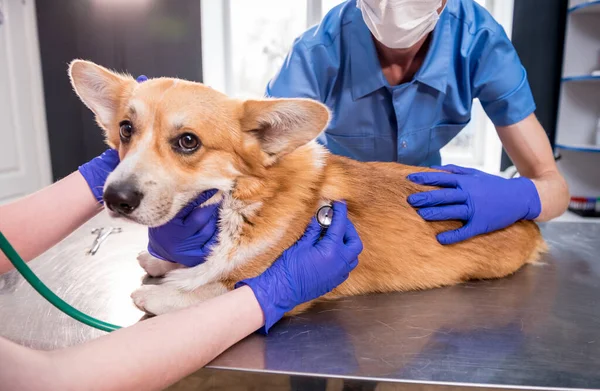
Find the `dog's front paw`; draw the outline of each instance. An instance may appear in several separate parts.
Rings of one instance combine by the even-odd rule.
[[[140,310],[152,315],[159,315],[185,307],[185,294],[174,288],[162,285],[143,285],[132,293],[131,296],[136,307]]]
[[[144,251],[139,254],[137,258],[138,262],[143,269],[152,277],[161,277],[170,271],[183,267],[176,263],[165,261],[152,256],[148,251]]]

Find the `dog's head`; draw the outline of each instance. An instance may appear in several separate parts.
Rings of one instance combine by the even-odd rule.
[[[76,60],[71,63],[69,71],[72,84],[78,96],[95,113],[98,124],[104,129],[107,142],[111,147],[118,149],[121,163],[108,178],[104,190],[105,203],[113,212],[145,225],[158,226],[172,219],[180,209],[206,190],[217,189],[226,192],[231,191],[240,177],[264,176],[284,156],[316,138],[327,125],[329,114],[325,106],[314,101],[301,99],[234,100],[202,84],[170,78],[160,78],[138,83],[130,76],[115,73],[88,61]]]

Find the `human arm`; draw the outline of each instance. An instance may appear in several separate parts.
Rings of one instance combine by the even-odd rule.
[[[547,221],[563,214],[568,207],[570,196],[567,183],[558,170],[547,135],[535,115],[531,115],[514,125],[503,127],[497,127],[498,134],[507,153],[516,166],[520,175],[531,179],[535,185],[541,201],[541,212],[536,221]]]
[[[117,151],[109,150],[100,156],[83,165],[75,172],[55,183],[35,193],[5,205],[0,206],[0,229],[10,242],[26,261],[33,259],[63,239],[85,222],[98,213],[102,208],[101,200],[102,190],[106,178],[119,161]],[[13,267],[4,254],[0,252],[0,275]]]
[[[86,182],[79,172],[75,172],[61,180],[31,195],[8,204],[0,206],[0,229],[7,238],[26,261],[33,259],[63,239],[81,225],[100,211],[102,207],[91,194]],[[9,270],[12,266],[4,254],[0,252],[0,274]]]
[[[345,205],[335,203],[332,225],[320,240],[320,226],[313,220],[302,238],[282,255],[263,275],[244,281],[238,289],[192,307],[146,320],[81,345],[52,352],[38,352],[0,339],[0,357],[4,358],[0,370],[0,383],[11,389],[44,391],[80,389],[104,391],[140,389],[147,390],[162,389],[207,364],[227,348],[265,324],[272,325],[286,312],[303,302],[312,300],[328,292],[347,278],[350,271],[355,267],[362,245],[356,231],[347,218]]]
[[[535,220],[546,221],[559,216],[566,210],[569,202],[569,192],[566,182],[558,170],[548,137],[534,113],[535,104],[527,77],[527,73],[521,62],[515,49],[502,28],[498,26],[497,30],[485,37],[486,41],[479,63],[474,72],[474,83],[475,91],[488,115],[492,119],[504,148],[518,170],[521,176],[531,179],[534,183],[541,201],[541,213]]]
[[[161,390],[205,365],[233,344],[255,331],[264,323],[262,311],[251,289],[244,287],[189,308],[145,320],[130,327],[121,329],[81,345],[51,352],[37,351],[0,339],[0,354],[3,358],[0,368],[0,378],[6,389],[23,390],[96,390],[100,391],[133,390]]]

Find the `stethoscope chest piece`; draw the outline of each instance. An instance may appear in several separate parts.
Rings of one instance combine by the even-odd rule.
[[[317,211],[315,215],[317,221],[322,228],[327,228],[331,225],[333,217],[333,209],[331,205],[322,205]]]

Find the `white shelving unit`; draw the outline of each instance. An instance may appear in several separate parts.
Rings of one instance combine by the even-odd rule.
[[[558,164],[569,185],[573,197],[600,198],[600,145],[596,144],[596,128],[600,115],[600,75],[593,77],[592,72],[600,69],[600,1],[578,0],[571,0],[569,6],[563,66],[563,73],[557,129],[556,148],[560,151],[561,157]]]

